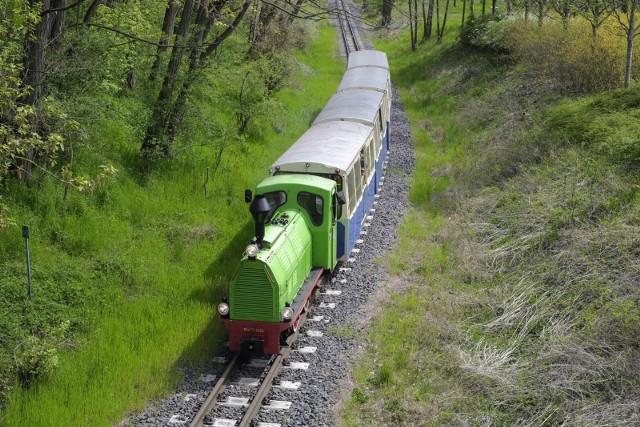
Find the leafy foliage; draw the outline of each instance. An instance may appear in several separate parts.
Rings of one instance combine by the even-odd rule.
[[[516,18],[512,15],[503,15],[499,14],[493,15],[488,14],[486,15],[472,15],[467,21],[461,31],[460,37],[461,41],[464,45],[478,49],[496,53],[505,53],[509,52],[509,46],[506,42],[507,34],[512,26],[516,24]]]

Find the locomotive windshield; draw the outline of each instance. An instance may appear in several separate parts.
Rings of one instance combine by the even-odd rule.
[[[268,202],[271,208],[266,220],[268,222],[277,208],[285,204],[287,200],[287,196],[286,192],[282,191],[276,191],[274,192],[265,193],[264,196]]]

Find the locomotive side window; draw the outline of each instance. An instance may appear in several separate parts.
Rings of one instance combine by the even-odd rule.
[[[268,202],[269,202],[271,209],[267,217],[268,222],[277,208],[285,204],[287,200],[287,196],[286,192],[282,191],[278,191],[274,192],[271,192],[263,194]]]
[[[310,217],[313,224],[317,226],[321,225],[323,221],[324,201],[322,197],[318,195],[310,193],[304,192],[299,192],[297,198],[298,204],[302,207],[308,212]]]

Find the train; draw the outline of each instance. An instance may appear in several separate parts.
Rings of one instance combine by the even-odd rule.
[[[360,50],[349,54],[346,71],[336,92],[321,111],[307,131],[271,165],[268,176],[255,187],[255,196],[251,190],[245,190],[245,199],[255,223],[255,236],[246,247],[236,274],[229,283],[226,295],[217,307],[219,316],[228,330],[230,351],[246,354],[278,354],[288,336],[296,331],[303,313],[309,308],[311,296],[326,275],[331,274],[342,262],[347,261],[356,244],[379,190],[390,145],[391,109],[391,85],[388,61],[385,52],[373,50]]]

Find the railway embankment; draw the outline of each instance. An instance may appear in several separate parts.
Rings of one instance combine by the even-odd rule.
[[[65,186],[54,178],[36,173],[29,187],[11,178],[3,179],[0,191],[2,198],[0,219],[30,226],[32,298],[28,299],[24,243],[19,226],[2,226],[0,240],[0,425],[16,426],[73,425],[113,425],[146,406],[149,400],[172,393],[183,378],[209,360],[224,340],[223,328],[216,317],[216,306],[253,230],[243,192],[267,176],[269,165],[304,131],[335,90],[344,71],[344,61],[335,55],[335,30],[322,23],[296,26],[288,40],[301,42],[278,53],[292,75],[278,71],[284,87],[270,80],[270,91],[265,88],[265,71],[260,66],[276,69],[274,63],[246,61],[246,36],[232,37],[213,63],[195,79],[172,159],[157,159],[145,166],[139,151],[150,111],[148,102],[160,88],[142,78],[134,90],[120,88],[120,74],[96,74],[61,78],[54,104],[77,122],[64,135],[67,149],[58,161],[72,161],[73,174],[93,176],[101,164],[112,163],[114,173],[87,191]],[[103,46],[112,46],[113,34],[94,35],[95,50],[81,52],[89,58]],[[161,24],[165,3],[152,1],[149,20]],[[137,76],[147,76],[151,62],[135,63]],[[116,61],[124,51],[111,49],[109,58]],[[104,64],[100,71],[115,70],[119,63]],[[245,95],[243,107],[236,103],[241,92]],[[155,49],[140,57],[150,58]]]
[[[389,52],[392,76],[412,124],[416,161],[409,196],[412,206],[400,227],[398,248],[384,261],[389,275],[372,306],[382,308],[364,323],[368,329],[361,340],[362,354],[354,364],[339,416],[341,425],[632,425],[640,423],[639,352],[637,337],[640,330],[640,203],[638,166],[640,141],[637,125],[640,102],[639,88],[580,91],[541,72],[545,64],[522,61],[466,46],[446,36],[442,43],[427,42],[412,53],[406,33],[374,40],[375,48]]]

